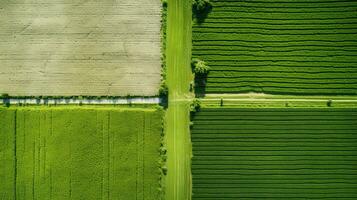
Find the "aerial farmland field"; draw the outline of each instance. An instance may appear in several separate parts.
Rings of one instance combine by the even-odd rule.
[[[84,1],[80,0],[68,1],[42,1],[32,0],[26,1],[10,0],[0,2],[0,93],[7,93],[13,96],[67,96],[76,95],[99,96],[124,96],[128,95],[147,96],[157,95],[160,83],[161,71],[160,49],[161,5],[160,0],[145,0],[129,1],[125,0],[113,1],[109,0],[99,1]]]
[[[80,200],[209,200],[312,199],[351,200],[357,199],[357,0],[105,0],[2,0],[0,4],[0,200],[33,200],[37,199]]]
[[[353,108],[205,108],[195,114],[192,132],[193,154],[192,168],[193,184],[193,199],[268,199],[275,199],[279,198],[292,199],[330,198],[335,199],[357,199],[357,109]]]
[[[227,0],[212,0],[212,9],[202,23],[196,22],[193,27],[193,57],[198,58],[206,62],[212,68],[209,72],[205,89],[207,93],[234,93],[257,92],[276,94],[322,95],[337,95],[357,94],[357,39],[356,35],[357,27],[357,1],[344,1],[324,0],[320,1],[294,0],[245,1]],[[204,87],[202,84],[197,87]]]
[[[0,199],[136,199],[155,200],[159,199],[160,177],[159,163],[160,155],[159,151],[161,140],[163,111],[150,108],[131,108],[93,107],[80,108],[76,107],[30,107],[16,108],[0,109],[0,161]]]

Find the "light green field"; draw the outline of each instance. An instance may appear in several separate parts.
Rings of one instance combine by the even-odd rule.
[[[167,161],[168,172],[166,182],[166,200],[187,200],[191,199],[191,148],[189,128],[189,101],[190,97],[189,88],[189,84],[192,79],[191,68],[190,70],[191,48],[191,1],[181,0],[168,0],[167,37],[167,49],[166,53],[167,63],[167,79],[169,90],[169,104],[166,119],[166,136],[168,160]]]
[[[58,107],[54,108],[44,107],[28,108],[14,108],[0,110],[0,156],[1,160],[0,169],[0,199],[114,199],[124,199],[133,200],[140,199],[155,200],[159,199],[160,174],[158,161],[160,157],[159,152],[163,112],[155,109],[125,108],[99,108]]]

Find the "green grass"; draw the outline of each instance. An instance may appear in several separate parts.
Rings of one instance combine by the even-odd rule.
[[[276,199],[280,198],[299,199],[322,198],[341,199],[357,199],[356,187],[357,183],[357,108],[239,108],[204,108],[194,116],[194,125],[192,131],[193,155],[192,169],[193,183],[193,199]]]
[[[14,131],[16,127],[15,124],[15,110],[1,109],[0,107],[0,167],[0,199],[15,199],[14,189],[15,183],[14,177],[15,175],[15,156],[14,158],[15,150],[15,143],[16,145]]]
[[[213,8],[203,23],[195,23],[193,27],[193,57],[206,61],[211,68],[205,88],[207,93],[238,93],[255,92],[275,94],[312,95],[322,94],[327,95],[352,95],[357,94],[357,41],[355,35],[357,28],[357,16],[355,10],[357,6],[357,2],[347,1],[323,1],[313,2],[302,0],[297,1],[291,0],[284,1],[274,0],[265,2],[259,1],[230,1],[212,0]]]
[[[166,199],[171,200],[187,200],[191,199],[191,165],[190,161],[191,155],[191,147],[189,129],[189,103],[191,96],[189,92],[189,84],[193,79],[190,66],[191,58],[191,24],[192,18],[191,1],[181,0],[168,0],[167,33],[166,53],[167,69],[167,80],[169,91],[169,104],[166,117],[166,130],[167,156],[168,157],[167,164],[168,172],[166,182]]]
[[[150,199],[155,200],[159,199],[160,175],[158,162],[160,158],[159,150],[162,127],[163,112],[155,109],[128,108],[54,107],[29,107],[15,108],[0,109],[0,125],[1,149],[0,182],[5,184],[0,187],[0,193],[1,199],[15,199]]]

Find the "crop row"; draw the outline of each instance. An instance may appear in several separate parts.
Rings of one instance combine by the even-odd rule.
[[[203,56],[208,62],[213,61],[219,62],[217,61],[225,62],[229,61],[234,62],[249,62],[253,64],[254,63],[258,61],[259,62],[303,62],[307,63],[314,62],[330,62],[331,64],[336,63],[349,63],[353,65],[357,64],[357,57],[352,55],[345,56],[347,55],[332,56],[324,55],[324,54],[312,56],[293,56],[295,55],[284,56],[276,55],[272,56],[261,54],[254,54],[247,52],[248,53],[237,55],[214,55],[206,56],[208,57]]]
[[[309,73],[308,71],[303,74],[305,76],[301,76],[301,71],[300,73],[296,73],[292,68],[288,71],[284,72],[274,72],[264,71],[263,67],[262,69],[260,69],[264,72],[251,71],[253,72],[235,71],[227,71],[229,72],[221,71],[213,71],[209,74],[213,77],[235,77],[246,78],[244,77],[251,78],[259,77],[264,78],[264,77],[269,78],[294,78],[304,80],[312,78],[316,78],[321,79],[331,78],[335,77],[337,80],[338,78],[345,79],[357,79],[357,70],[356,70],[352,73],[335,72],[331,73],[329,72],[313,73]]]
[[[342,66],[338,67],[328,66],[317,67],[311,66],[303,66],[295,67],[294,65],[286,64],[279,64],[275,65],[268,62],[270,61],[261,61],[263,62],[258,62],[254,64],[250,65],[239,64],[235,62],[227,63],[226,65],[216,64],[210,64],[214,68],[210,71],[217,73],[222,73],[226,72],[226,74],[231,73],[237,72],[241,72],[248,76],[253,74],[248,72],[267,72],[269,73],[280,72],[284,73],[284,71],[294,73],[304,73],[313,75],[314,74],[329,74],[344,75],[345,70],[349,73],[357,73],[357,70],[354,69],[354,67]],[[299,79],[304,79],[304,77],[298,76]],[[268,63],[265,66],[264,63]],[[283,76],[279,78],[284,78]],[[291,76],[294,77],[294,74]]]
[[[268,82],[258,82],[252,83],[248,81],[247,82],[243,81],[244,82],[240,81],[236,83],[229,82],[227,83],[211,83],[207,84],[207,87],[216,88],[222,87],[229,88],[253,87],[259,88],[268,87],[273,87],[277,88],[278,87],[287,89],[292,88],[306,89],[310,90],[315,89],[349,89],[353,90],[357,87],[357,83],[342,83],[338,84],[334,83],[323,83],[323,82],[319,84],[317,83],[293,82],[285,82],[277,83],[266,81]],[[291,83],[295,84],[293,85],[295,86],[291,86]],[[324,84],[321,87],[320,84]]]
[[[262,12],[237,12],[238,7],[237,9],[236,7],[235,11],[230,11],[222,12],[214,10],[213,11],[215,12],[210,13],[210,19],[233,19],[237,18],[242,19],[257,19],[280,20],[292,21],[297,20],[306,20],[307,22],[310,20],[330,20],[343,19],[341,20],[348,19],[355,19],[357,18],[355,14],[355,12],[343,12],[343,14],[340,13],[344,10],[342,10],[339,12],[332,12],[334,11],[328,12],[307,13],[303,13],[303,11],[299,12],[291,13],[287,12],[283,13],[279,12],[272,12],[267,15],[266,13]]]
[[[261,42],[289,42],[298,41],[302,42],[307,41],[316,41],[335,42],[339,42],[350,41],[355,43],[356,39],[355,34],[351,33],[347,34],[340,33],[342,34],[329,33],[323,34],[292,34],[288,33],[280,34],[279,33],[275,34],[262,34],[261,31],[252,31],[249,33],[222,33],[218,30],[214,33],[198,33],[194,32],[193,35],[195,41],[253,41],[258,43]]]
[[[241,39],[239,40],[234,41],[216,40],[194,40],[193,43],[193,49],[195,50],[200,46],[210,47],[217,46],[225,47],[229,48],[236,47],[239,49],[239,47],[261,48],[264,47],[286,47],[284,48],[291,47],[324,47],[333,48],[356,47],[357,41],[357,40],[353,40],[331,41],[325,41],[321,39],[313,40],[308,40],[300,41],[294,40],[290,41],[286,41],[282,43],[278,41],[265,41],[258,39],[260,40],[245,41]]]
[[[311,14],[320,13],[332,13],[330,12],[337,13],[353,12],[356,10],[356,6],[341,6],[339,7],[318,7],[320,8],[312,7],[306,7],[302,8],[292,7],[287,8],[271,7],[265,8],[267,7],[247,7],[243,10],[240,10],[241,13],[263,13],[267,12],[278,13],[287,13],[294,14],[307,13]],[[235,12],[237,8],[234,6],[229,7],[225,6],[220,6],[216,4],[214,10],[215,8],[215,12]]]
[[[337,50],[336,47],[326,46],[301,45],[281,46],[257,45],[259,46],[241,45],[226,45],[228,46],[220,45],[197,45],[193,48],[195,52],[196,50],[196,54],[208,52],[227,52],[236,51],[241,52],[239,51],[263,52],[267,51],[268,52],[303,52],[305,51],[310,53],[313,52],[319,52],[317,51],[326,52],[349,52],[347,51],[353,52],[357,51],[357,49],[355,45],[349,46],[339,46]]]
[[[254,87],[248,86],[250,87],[234,88],[235,87],[230,88],[226,87],[208,88],[206,90],[207,93],[246,93],[251,92],[260,93],[281,94],[290,94],[292,95],[297,94],[314,95],[318,94],[331,95],[348,95],[357,94],[356,89],[340,89],[332,88],[327,90],[325,89],[312,89],[308,90],[299,88],[286,88],[284,89],[276,87],[275,88],[271,87]]]
[[[261,70],[267,70],[271,67],[287,67],[296,68],[297,72],[300,69],[312,70],[328,68],[330,69],[339,68],[344,68],[348,70],[354,69],[353,65],[354,63],[343,62],[339,63],[331,63],[322,61],[318,62],[307,62],[285,61],[287,62],[281,61],[276,62],[270,61],[258,61],[253,63],[248,61],[236,62],[232,61],[220,62],[214,61],[210,61],[210,65],[219,70],[223,68],[231,69],[235,67],[240,68],[243,70],[247,68],[248,67],[252,67],[254,70],[254,67],[259,67],[264,69]]]
[[[258,57],[263,58],[268,57],[274,59],[279,60],[279,58],[286,58],[295,57],[300,59],[307,58],[319,59],[327,57],[331,57],[337,59],[342,59],[346,58],[352,60],[356,62],[355,58],[357,55],[357,51],[338,51],[340,50],[332,51],[311,51],[307,50],[303,51],[294,51],[282,52],[274,51],[276,52],[256,51],[247,51],[217,50],[211,50],[203,52],[197,52],[193,55],[200,57],[200,56],[205,57],[209,59],[228,59],[233,57],[238,58],[242,58],[250,56]],[[279,55],[276,54],[279,53]]]
[[[250,109],[244,108],[202,108],[201,111],[203,112],[198,112],[195,116],[234,116],[241,119],[246,116],[263,116],[270,119],[270,116],[274,116],[281,117],[289,116],[293,117],[298,116],[320,116],[325,117],[333,115],[334,116],[341,116],[348,117],[357,115],[357,108],[344,109],[346,108],[336,108],[322,109],[314,108],[316,109],[310,108],[288,108],[290,109],[282,108],[263,108],[265,109],[257,108],[248,108]]]
[[[223,0],[225,1],[217,0],[211,0],[213,1],[215,6],[220,7],[235,7],[244,8],[248,7],[259,8],[278,8],[283,9],[290,8],[297,8],[301,9],[306,8],[319,8],[317,9],[326,8],[343,8],[347,7],[356,6],[357,4],[356,2],[343,0],[344,1],[314,1],[312,4],[311,1],[302,0],[296,1],[289,0],[281,1],[237,1],[229,0],[231,1]]]
[[[291,20],[279,19],[269,19],[253,18],[255,19],[247,18],[206,18],[203,24],[195,25],[194,26],[195,29],[201,27],[209,26],[224,27],[228,26],[237,27],[243,26],[252,25],[256,27],[262,27],[269,26],[282,27],[290,25],[305,26],[310,26],[315,25],[318,27],[322,25],[329,25],[330,27],[338,24],[337,26],[343,25],[347,27],[351,26],[355,26],[357,18],[348,18],[326,19],[323,20],[319,19],[296,20],[289,19]]]

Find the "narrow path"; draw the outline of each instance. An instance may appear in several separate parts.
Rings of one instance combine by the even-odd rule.
[[[189,115],[189,107],[191,96],[189,90],[189,84],[193,78],[191,72],[190,66],[191,58],[192,13],[190,0],[168,0],[167,37],[167,49],[166,53],[167,63],[167,81],[169,89],[169,104],[166,119],[166,136],[168,160],[167,161],[168,172],[166,182],[166,200],[191,200],[191,153],[192,155],[190,137],[189,124],[190,120]]]
[[[210,94],[201,100],[203,106],[230,106],[247,107],[245,106],[254,107],[258,106],[269,107],[342,107],[357,106],[357,97],[349,96],[296,96],[288,95],[286,96],[280,95],[258,94],[250,93],[245,94]]]

